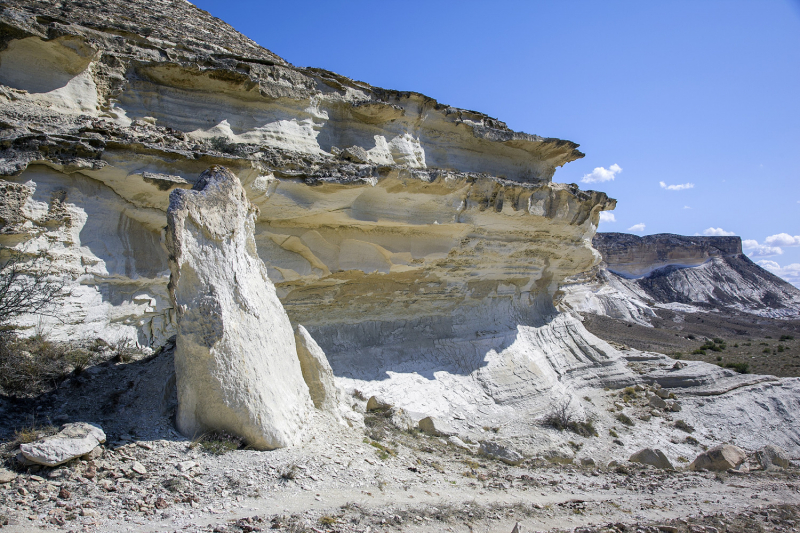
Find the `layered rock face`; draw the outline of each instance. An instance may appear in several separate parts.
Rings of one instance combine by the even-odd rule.
[[[177,336],[174,356],[178,399],[176,422],[179,430],[191,438],[213,430],[222,430],[242,437],[255,449],[270,449],[300,443],[311,404],[308,388],[303,380],[291,324],[267,276],[266,268],[256,253],[253,230],[257,210],[250,204],[236,176],[223,168],[215,167],[202,174],[191,191],[177,190],[171,194],[168,212],[167,244],[171,273],[169,288],[177,314]]]
[[[757,265],[743,254],[740,237],[696,237],[661,234],[642,237],[618,233],[598,233],[593,240],[594,245],[602,255],[603,261],[591,270],[568,280],[563,288],[562,307],[581,312],[597,313],[646,325],[657,307],[667,307],[679,310],[726,308],[772,318],[792,318],[800,316],[800,290]]]
[[[613,348],[592,337],[571,317],[559,317],[551,301],[562,279],[591,268],[600,258],[591,246],[600,211],[616,204],[604,194],[550,181],[557,167],[582,156],[575,143],[516,132],[486,115],[443,105],[421,94],[380,89],[323,70],[295,68],[186,2],[79,3],[11,1],[0,10],[3,40],[0,44],[0,172],[9,191],[2,208],[1,244],[48,250],[61,269],[77,282],[65,324],[51,323],[52,335],[134,339],[156,347],[175,332],[177,314],[167,289],[169,266],[164,225],[171,190],[192,188],[209,166],[223,164],[239,177],[248,200],[259,210],[253,221],[254,244],[292,324],[303,326],[344,386],[375,392],[421,416],[450,414],[457,405],[484,419],[511,416],[520,403],[542,406],[533,399],[570,394],[571,386],[560,381],[565,374],[588,382],[617,383],[629,378]],[[178,283],[177,301],[200,298],[183,291]],[[212,272],[198,255],[192,267]],[[193,431],[195,422],[188,413],[184,431]],[[334,409],[323,396],[318,405]]]
[[[396,331],[399,323],[427,316],[454,323],[472,319],[509,322],[490,309],[497,303],[504,312],[538,302],[537,317],[554,313],[549,301],[561,278],[589,268],[598,259],[590,244],[599,211],[615,204],[603,194],[550,182],[556,167],[582,156],[574,143],[510,131],[503,123],[482,114],[449,107],[417,93],[383,90],[320,69],[298,69],[185,2],[79,3],[9,1],[0,8],[0,171],[9,194],[2,199],[0,245],[23,246],[32,253],[46,248],[62,270],[76,281],[76,290],[64,313],[66,323],[48,323],[52,337],[131,338],[156,347],[174,333],[175,318],[167,292],[168,268],[163,229],[169,194],[174,188],[191,188],[202,171],[214,164],[224,164],[239,177],[251,202],[262,210],[254,225],[257,247],[291,319],[312,329],[373,321],[372,330]],[[32,328],[38,319],[33,317],[22,325]]]

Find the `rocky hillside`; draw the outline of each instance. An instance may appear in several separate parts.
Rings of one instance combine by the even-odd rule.
[[[577,311],[604,315],[647,325],[657,308],[690,311],[723,309],[748,313],[771,318],[800,318],[800,290],[757,265],[743,254],[740,237],[704,237],[661,234],[642,237],[618,233],[597,233],[592,244],[602,255],[604,261],[588,272],[574,277],[563,287],[562,306]]]
[[[0,254],[15,253],[22,272],[66,283],[52,317],[22,316],[15,324],[19,338],[0,337],[0,399],[0,525],[23,531],[58,528],[104,531],[336,531],[480,529],[510,531],[518,519],[534,530],[612,523],[608,530],[689,531],[689,522],[661,522],[703,512],[690,531],[714,531],[721,519],[761,528],[752,496],[768,494],[771,504],[797,503],[791,460],[800,457],[799,380],[748,374],[701,361],[675,361],[664,355],[600,340],[570,313],[559,313],[553,303],[561,285],[601,263],[592,242],[601,212],[616,206],[604,193],[551,182],[556,168],[582,156],[573,142],[520,133],[481,113],[450,107],[418,93],[385,90],[322,70],[296,68],[185,1],[0,1]],[[588,284],[571,283],[590,305],[644,317],[658,305],[735,305],[778,314],[787,295],[743,268],[738,241],[708,241],[695,250],[674,237],[670,242],[597,244],[608,258]],[[57,360],[32,393],[24,374]],[[752,468],[760,473],[719,488],[727,470],[745,477]],[[723,490],[722,507],[697,495]],[[796,515],[783,513],[776,529]]]

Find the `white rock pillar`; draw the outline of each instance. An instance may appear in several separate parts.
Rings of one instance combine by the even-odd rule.
[[[301,371],[292,326],[267,275],[266,267],[256,253],[254,225],[258,210],[248,200],[238,178],[224,167],[213,167],[204,172],[191,190],[177,189],[171,193],[168,211],[167,245],[171,274],[169,288],[177,314],[178,328],[175,357],[178,398],[177,427],[184,435],[191,438],[210,431],[226,431],[244,438],[249,445],[258,449],[271,449],[300,443],[313,405]]]

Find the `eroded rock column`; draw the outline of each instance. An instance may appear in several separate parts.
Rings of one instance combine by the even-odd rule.
[[[267,275],[266,268],[257,254],[253,233],[257,209],[248,200],[238,178],[224,167],[213,167],[203,173],[192,190],[176,190],[171,193],[168,214],[167,244],[171,273],[169,288],[179,318],[175,354],[178,400],[177,426],[189,438],[211,431],[223,430],[241,436],[254,448],[269,449],[300,443],[312,402],[299,365],[292,326]]]

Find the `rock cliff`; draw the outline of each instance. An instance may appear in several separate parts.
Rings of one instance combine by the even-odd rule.
[[[594,268],[602,258],[591,245],[601,213],[616,204],[603,193],[551,182],[556,168],[582,156],[573,142],[516,132],[485,114],[447,106],[421,94],[380,89],[321,69],[296,68],[185,1],[73,2],[4,0],[0,10],[0,244],[33,254],[44,249],[74,286],[59,321],[21,320],[20,328],[47,329],[51,338],[125,340],[156,348],[178,332],[197,345],[189,354],[179,336],[174,358],[180,373],[196,353],[211,361],[203,378],[228,407],[206,418],[194,395],[179,393],[179,422],[186,433],[211,427],[232,430],[265,448],[297,442],[292,432],[312,404],[338,417],[342,401],[377,396],[413,421],[434,416],[465,438],[484,441],[501,432],[531,453],[556,448],[571,450],[564,436],[542,430],[541,419],[555,405],[571,405],[577,420],[597,420],[607,431],[615,423],[601,390],[655,380],[674,363],[664,356],[620,350],[587,332],[577,317],[556,311],[553,301],[564,280]],[[693,366],[682,383],[712,387],[723,400],[697,404],[697,424],[719,420],[718,414],[706,415],[724,400],[739,407],[762,394],[761,381],[743,381],[726,370],[707,379],[708,366]],[[238,180],[242,190],[208,211],[195,206],[193,222],[176,232],[183,204],[173,203],[169,243],[166,229],[170,198],[193,199],[207,183],[206,169],[225,166]],[[736,430],[753,442],[794,440],[794,411],[780,404],[755,421],[742,414]],[[258,394],[282,394],[248,373],[259,368],[258,356],[296,350],[300,339],[300,358],[289,363],[285,397],[268,399],[269,409],[260,411]],[[698,272],[735,256],[709,246],[702,258],[654,250],[658,273],[690,264],[676,273]],[[233,354],[251,355],[232,376],[241,381],[231,389],[207,379],[227,372],[205,341],[211,334]],[[648,308],[653,297],[633,281],[602,268],[612,280]],[[249,430],[258,425],[251,415],[287,417],[267,425],[286,429],[262,442]],[[671,441],[655,421],[630,440],[636,444]],[[769,382],[772,398],[795,398],[797,382]],[[636,276],[649,270],[621,250],[618,263]],[[258,317],[273,325],[284,351],[266,341]],[[215,233],[235,219],[247,227],[230,240]],[[340,417],[356,425],[360,418],[345,408]],[[278,363],[266,373],[273,377],[284,368]],[[193,325],[183,313],[200,313]],[[303,375],[313,390],[304,392]]]
[[[4,1],[0,13],[0,173],[8,193],[2,200],[0,243],[34,252],[46,249],[61,271],[73,277],[75,288],[61,321],[45,323],[52,337],[130,339],[155,348],[176,332],[177,315],[168,291],[169,265],[164,229],[171,191],[195,187],[202,171],[221,164],[238,176],[249,202],[258,209],[253,222],[254,244],[293,326],[303,326],[347,388],[382,394],[420,415],[440,415],[460,408],[487,419],[513,414],[515,404],[535,404],[528,392],[532,379],[537,397],[568,394],[570,387],[558,382],[564,373],[608,384],[630,379],[615,350],[588,335],[572,317],[558,316],[552,299],[562,279],[591,268],[600,258],[591,245],[601,211],[616,205],[605,194],[551,181],[556,168],[582,156],[575,143],[512,131],[502,122],[480,113],[451,107],[417,93],[385,90],[320,69],[296,68],[187,2],[177,1],[109,3],[105,2]],[[39,319],[32,316],[20,325],[33,329]]]
[[[740,237],[704,237],[661,234],[642,237],[618,233],[597,233],[592,243],[602,255],[603,261],[589,271],[569,279],[562,289],[561,304],[563,308],[605,315],[647,325],[656,308],[663,307],[678,310],[702,310],[725,309],[774,318],[795,318],[800,316],[800,290],[755,264],[743,253]]]
[[[613,208],[614,201],[599,193],[550,182],[556,167],[583,156],[572,142],[515,132],[486,115],[444,105],[420,94],[379,89],[320,69],[297,69],[187,2],[78,3],[9,1],[0,6],[0,171],[9,194],[2,198],[0,243],[34,252],[44,248],[77,283],[64,323],[49,323],[52,335],[135,339],[141,344],[157,346],[173,333],[175,318],[166,289],[168,268],[163,229],[169,194],[174,188],[191,188],[202,170],[222,163],[239,176],[251,202],[262,210],[254,228],[258,249],[291,319],[306,326],[444,316],[464,304],[475,309],[489,301],[549,301],[561,278],[588,268],[598,259],[589,242],[600,210]]]

